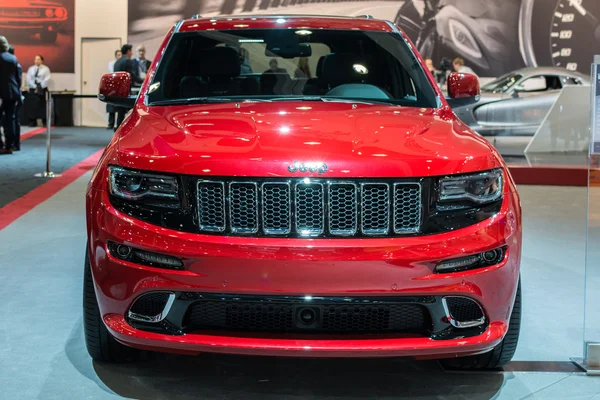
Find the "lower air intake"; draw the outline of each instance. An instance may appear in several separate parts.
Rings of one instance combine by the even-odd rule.
[[[329,302],[325,303],[303,303],[279,301],[274,302],[264,301],[216,300],[199,300],[191,304],[186,315],[186,325],[189,330],[215,330],[278,333],[345,333],[349,334],[380,333],[410,333],[424,335],[431,329],[431,319],[426,307],[416,304],[398,304],[394,303],[382,304],[377,302],[354,304]]]
[[[481,325],[485,322],[485,317],[482,309],[478,302],[472,299],[465,297],[457,297],[444,297],[443,302],[444,300],[451,322],[458,327],[469,327]]]
[[[167,292],[152,292],[143,295],[136,299],[129,311],[128,316],[130,318],[137,321],[148,322],[158,322],[163,319],[168,311],[168,307],[172,302],[172,298],[174,298],[174,294]]]

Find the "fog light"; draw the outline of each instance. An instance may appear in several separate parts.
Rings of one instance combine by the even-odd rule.
[[[127,246],[123,245],[117,245],[116,248],[116,254],[119,258],[126,259],[128,258],[131,252],[131,248]]]
[[[137,249],[110,241],[108,243],[108,248],[110,253],[117,258],[130,262],[153,267],[182,270],[184,266],[183,262],[176,257]]]
[[[482,253],[481,257],[483,261],[487,262],[485,263],[490,263],[495,261],[498,257],[498,253],[497,252],[501,250],[492,250],[494,251],[489,251]]]
[[[499,264],[503,260],[505,252],[505,248],[499,248],[474,255],[464,257],[447,260],[441,262],[436,265],[435,270],[436,273],[443,273],[456,272]]]

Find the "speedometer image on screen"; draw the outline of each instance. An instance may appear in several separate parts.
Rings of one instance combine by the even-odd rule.
[[[529,66],[538,66],[551,65],[585,73],[588,73],[593,59],[593,53],[600,51],[600,0],[524,0],[521,7],[519,28],[520,44],[520,49],[525,62]]]

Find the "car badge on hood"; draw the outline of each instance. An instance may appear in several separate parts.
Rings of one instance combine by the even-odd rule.
[[[288,166],[288,171],[292,173],[299,172],[317,172],[320,174],[327,172],[328,167],[325,163],[321,162],[310,162],[302,163],[295,161]]]

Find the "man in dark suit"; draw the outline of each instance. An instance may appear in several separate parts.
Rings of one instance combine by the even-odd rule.
[[[145,58],[146,53],[145,45],[139,45],[136,50],[137,50],[137,57],[134,59],[140,78],[145,79],[147,73],[151,65],[151,61]]]
[[[118,60],[117,60],[114,66],[114,72],[127,72],[130,74],[133,85],[140,85],[143,83],[143,79],[139,75],[137,65],[135,61],[131,59],[132,55],[132,45],[126,44],[121,47],[122,57]],[[115,132],[123,121],[128,110],[122,107],[117,107],[117,120],[115,130]]]
[[[19,82],[23,77],[19,76],[18,65],[18,61],[14,55],[8,53],[9,45],[8,41],[4,36],[0,36],[0,115],[2,118],[5,140],[4,147],[0,150],[0,154],[12,154],[12,150],[15,145],[15,132],[16,106],[21,96]]]
[[[20,151],[20,146],[21,124],[19,114],[20,109],[23,103],[23,96],[19,94],[19,98],[16,105],[15,114],[15,143],[12,151]],[[23,85],[22,79],[23,71],[22,66],[19,62],[17,65],[18,74],[17,79],[18,77],[18,82],[19,90]],[[14,47],[10,44],[8,52],[14,56]]]

